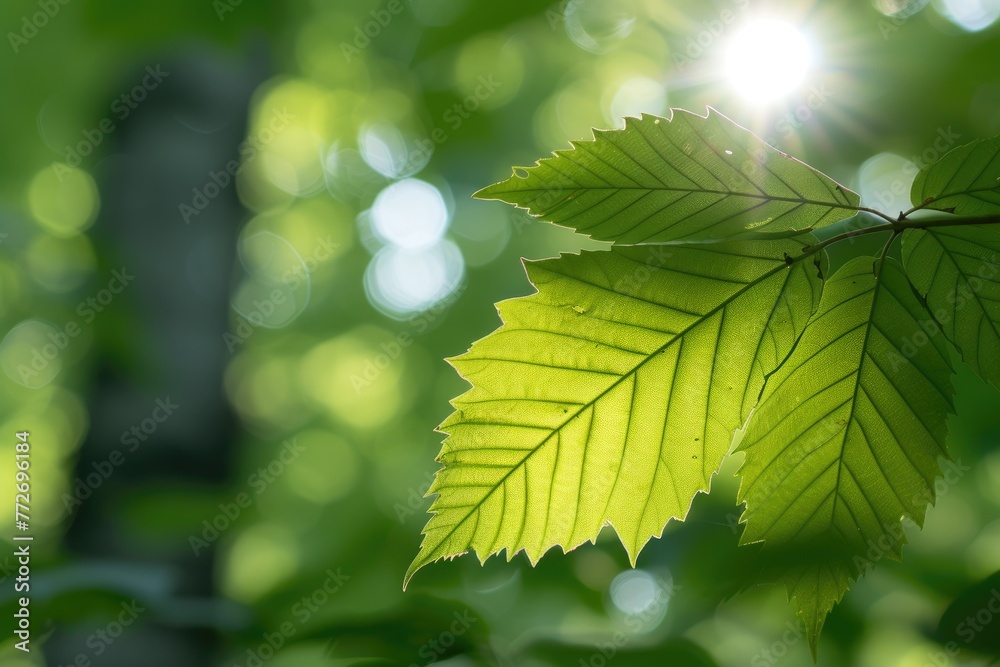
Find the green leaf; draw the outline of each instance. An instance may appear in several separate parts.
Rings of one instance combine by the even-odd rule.
[[[1000,213],[1000,136],[989,139],[978,140],[951,150],[939,160],[920,169],[911,188],[911,201],[916,207],[931,199],[925,207],[963,215],[984,215]]]
[[[953,642],[956,646],[982,652],[1000,658],[1000,634],[990,627],[997,619],[997,612],[992,611],[1000,607],[1000,570],[981,581],[963,590],[943,613],[933,637],[943,645]],[[993,620],[984,624],[977,618],[985,610],[989,610]]]
[[[530,214],[589,235],[596,239],[629,244],[730,239],[751,233],[794,234],[828,225],[856,214],[860,197],[825,175],[775,149],[710,107],[706,117],[675,109],[671,120],[645,114],[641,119],[627,118],[624,130],[594,131],[594,140],[571,142],[573,149],[554,152],[555,157],[539,160],[534,167],[518,170],[509,179],[476,192],[476,198],[501,200],[528,210]]]
[[[946,419],[952,410],[951,366],[944,337],[929,337],[920,323],[930,317],[913,293],[900,264],[892,258],[874,263],[869,256],[848,261],[825,285],[821,304],[787,362],[768,379],[760,404],[751,417],[739,449],[745,452],[739,500],[745,502],[743,544],[761,541],[781,555],[783,567],[770,574],[773,581],[784,583],[805,623],[813,651],[826,616],[851,582],[883,556],[899,558],[905,539],[900,518],[904,516],[921,525],[928,502],[933,501],[939,456],[945,456]],[[905,341],[926,340],[909,354]],[[799,552],[797,563],[786,556]]]
[[[508,559],[523,549],[534,564],[553,545],[567,551],[595,538],[605,524],[613,525],[633,562],[649,538],[660,535],[670,518],[684,518],[697,491],[706,491],[731,444],[733,433],[747,418],[767,377],[788,353],[818,303],[821,281],[812,260],[825,255],[803,256],[800,241],[783,241],[619,248],[526,263],[527,272],[538,293],[498,304],[505,325],[451,362],[474,387],[453,402],[456,410],[439,428],[448,435],[438,459],[443,465],[428,493],[437,494],[420,551],[407,573],[406,580],[427,563],[473,550],[482,560],[506,548]]]
[[[924,230],[907,230],[903,236],[903,261],[910,280],[926,301],[928,307],[947,338],[958,348],[964,361],[986,381],[1000,388],[1000,232],[987,226],[935,227]]]

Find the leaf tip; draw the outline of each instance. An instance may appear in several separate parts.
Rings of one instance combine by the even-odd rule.
[[[809,634],[808,639],[809,646],[812,659],[814,664],[818,663],[818,635]]]
[[[426,563],[421,562],[421,555],[418,553],[417,557],[413,561],[407,569],[403,579],[402,590],[405,592],[413,577]]]
[[[512,175],[505,180],[494,183],[478,190],[471,195],[473,199],[492,200],[500,200],[507,201],[501,196],[517,189],[516,182],[525,180],[529,178],[532,167],[516,167],[512,167]]]
[[[474,199],[488,200],[495,199],[493,195],[493,190],[497,184],[492,184],[476,191],[470,196]]]

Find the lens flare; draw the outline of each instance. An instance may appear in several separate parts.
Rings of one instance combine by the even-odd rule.
[[[812,50],[805,36],[793,26],[785,22],[771,19],[761,19],[747,25],[734,38],[728,48],[726,67],[728,78],[735,89],[749,101],[760,104],[766,104],[786,95],[802,83],[809,69],[812,59]]]

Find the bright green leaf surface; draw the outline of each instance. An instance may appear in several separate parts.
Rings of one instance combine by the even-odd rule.
[[[627,119],[623,130],[594,131],[595,140],[572,142],[573,150],[555,151],[555,157],[542,159],[533,167],[516,171],[513,177],[477,192],[479,198],[501,200],[526,209],[536,217],[586,233],[596,239],[629,244],[735,238],[748,233],[790,233],[822,227],[854,215],[860,197],[819,172],[777,150],[711,108],[706,117],[675,109],[671,120],[649,115]]]
[[[986,215],[1000,213],[1000,136],[989,139],[976,141],[952,150],[936,162],[925,166],[918,172],[911,189],[911,201],[916,206],[931,198],[928,208],[947,211],[960,215]]]
[[[908,230],[903,237],[903,261],[911,281],[925,299],[928,306],[946,336],[960,351],[964,360],[985,380],[1000,388],[1000,230],[986,226],[938,227],[925,230]]]
[[[802,554],[777,570],[773,579],[784,583],[804,621],[813,647],[828,611],[840,600],[849,583],[882,556],[898,558],[905,540],[900,519],[906,517],[921,525],[927,504],[933,499],[939,456],[945,456],[946,419],[952,410],[951,368],[943,336],[928,336],[919,323],[929,319],[897,261],[889,259],[875,265],[869,256],[851,260],[827,281],[820,306],[788,361],[769,378],[759,405],[750,420],[740,449],[746,452],[739,499],[745,502],[743,544],[764,540],[766,549]]]
[[[408,571],[407,578],[428,562],[474,550],[481,560],[506,548],[509,558],[522,549],[534,563],[553,545],[568,550],[596,537],[605,524],[613,525],[634,562],[643,545],[673,518],[684,518],[697,491],[705,491],[731,444],[733,432],[747,419],[767,376],[789,352],[818,303],[821,284],[814,256],[789,265],[784,258],[802,253],[802,243],[787,241],[623,248],[526,263],[527,273],[539,293],[498,304],[505,325],[451,362],[474,387],[453,402],[456,412],[440,426],[449,435],[438,458],[443,465],[430,492],[438,494],[419,554]]]

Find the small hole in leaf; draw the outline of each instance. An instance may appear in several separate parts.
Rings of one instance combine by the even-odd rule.
[[[528,177],[528,173],[526,169],[521,167],[514,167],[513,172],[514,176],[522,179],[526,179]]]
[[[733,153],[732,151],[727,149],[725,152],[728,155],[733,155]]]

